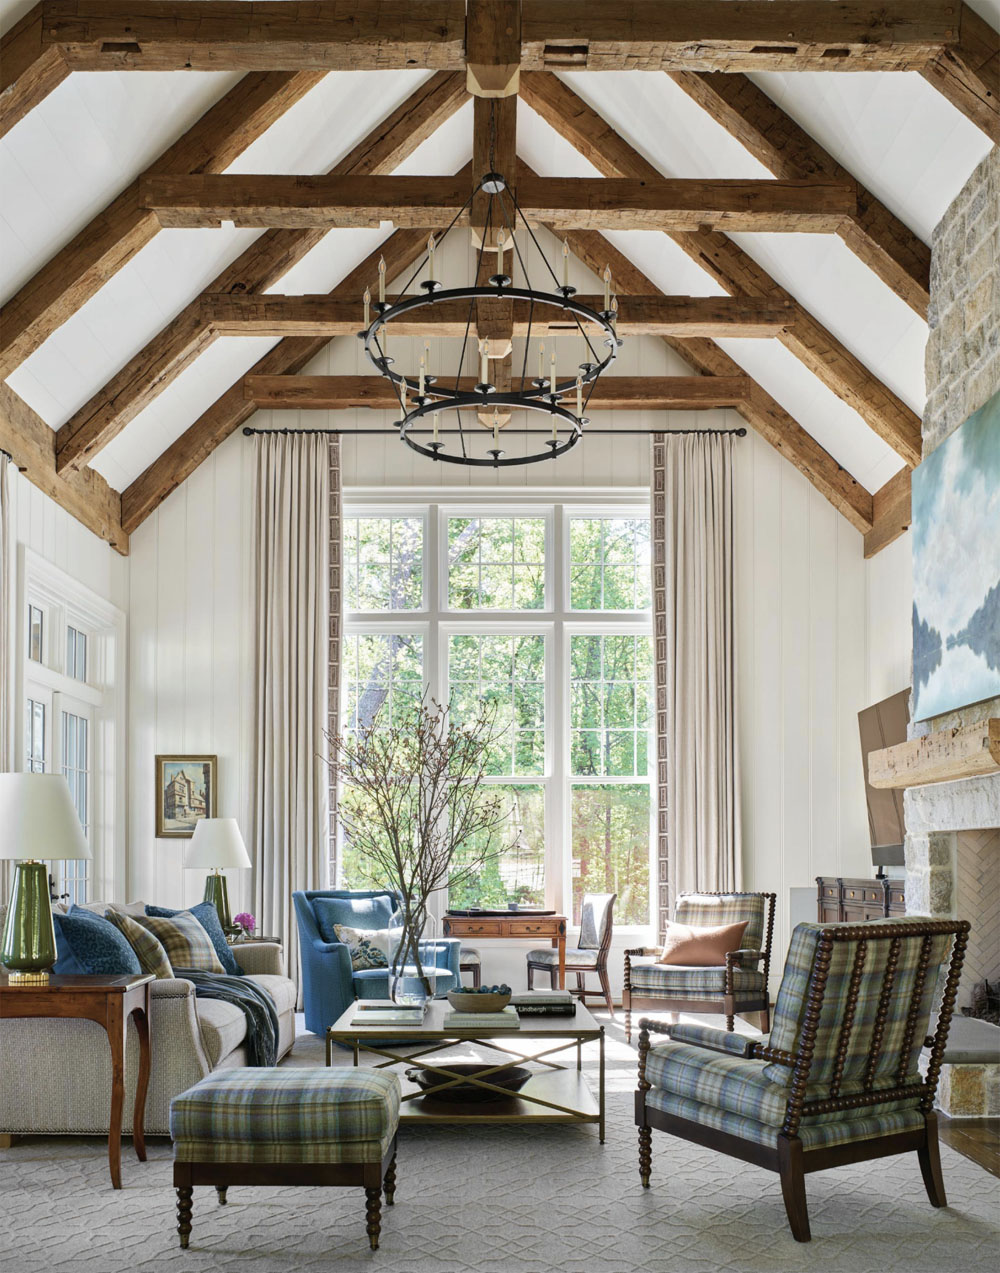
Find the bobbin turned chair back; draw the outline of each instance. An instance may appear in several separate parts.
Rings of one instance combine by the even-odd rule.
[[[803,1113],[828,1114],[917,1099],[925,1113],[931,1110],[959,980],[969,924],[916,918],[875,921],[857,925],[800,924],[794,930],[776,1003],[771,1036],[756,1054],[769,1062],[764,1076],[791,1089],[785,1131],[794,1135]],[[947,967],[938,1024],[933,1040],[926,1034],[940,979]],[[918,1058],[924,1045],[932,1048],[925,1076],[919,1072]]]

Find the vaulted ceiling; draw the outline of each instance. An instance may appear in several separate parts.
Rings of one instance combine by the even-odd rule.
[[[129,534],[261,401],[347,408],[371,400],[372,386],[344,376],[306,385],[299,374],[325,345],[359,325],[359,297],[384,251],[392,278],[421,256],[427,233],[484,164],[487,120],[495,120],[497,157],[517,174],[519,193],[595,273],[611,263],[625,327],[665,341],[690,367],[690,376],[606,386],[611,396],[663,407],[733,405],[863,532],[871,554],[908,524],[908,472],[919,460],[931,234],[942,214],[999,135],[1000,0],[879,6],[820,0],[594,5],[588,0],[470,0],[468,20],[456,0],[322,0],[316,5],[108,0],[3,0],[0,169],[3,310],[0,316],[0,441],[31,479],[122,552]],[[385,178],[457,175],[457,181],[426,183]],[[277,179],[330,173],[321,183]]]

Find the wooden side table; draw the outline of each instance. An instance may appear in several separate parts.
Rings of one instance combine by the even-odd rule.
[[[114,1189],[121,1189],[121,1133],[124,1098],[124,1066],[127,1020],[135,1014],[140,1051],[140,1062],[136,1088],[133,1121],[133,1142],[138,1159],[145,1162],[144,1113],[150,1070],[150,1041],[149,1026],[151,974],[133,976],[76,976],[52,975],[47,983],[35,984],[11,983],[6,975],[0,976],[0,1018],[77,1018],[95,1021],[106,1029],[110,1045],[112,1065],[112,1089],[108,1149],[111,1178]]]
[[[567,917],[562,915],[532,915],[528,912],[510,912],[500,915],[457,916],[446,913],[443,924],[443,935],[470,941],[477,939],[505,938],[523,941],[528,940],[549,939],[558,956],[557,971],[559,989],[565,989],[565,962]]]

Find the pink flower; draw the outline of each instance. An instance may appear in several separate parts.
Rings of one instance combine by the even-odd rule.
[[[256,923],[254,915],[248,912],[242,912],[234,916],[234,923],[239,924],[248,933],[252,934],[255,931]]]

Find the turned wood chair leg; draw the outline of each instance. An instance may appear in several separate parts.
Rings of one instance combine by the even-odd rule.
[[[227,1192],[228,1186],[216,1186],[218,1197],[218,1201],[220,1205],[227,1205]]]
[[[762,1034],[768,1034],[770,1031],[770,1010],[769,1005],[762,1010],[759,1014],[759,1029]]]
[[[735,1007],[733,998],[728,995],[724,997],[724,1008],[726,1020],[726,1028],[728,1032],[734,1032],[735,1026]]]
[[[377,1187],[365,1188],[366,1203],[367,1234],[369,1238],[371,1250],[378,1250],[381,1224],[381,1189]]]
[[[553,991],[557,989],[558,966],[553,964],[549,965],[550,985]]]
[[[651,1154],[651,1129],[647,1126],[640,1126],[638,1130],[639,1152],[639,1171],[642,1188],[649,1188],[650,1180],[652,1155]]]
[[[396,1155],[394,1155],[385,1174],[384,1183],[384,1188],[386,1204],[390,1206],[394,1205],[394,1198],[396,1183]]]
[[[793,1140],[783,1136],[778,1136],[778,1154],[781,1185],[786,1212],[793,1237],[799,1242],[807,1242],[811,1240],[805,1185],[802,1143],[797,1138]]]
[[[614,1009],[611,992],[609,977],[606,969],[599,969],[599,977],[603,993],[608,1011],[612,1019],[614,1019]]]
[[[192,1228],[191,1222],[193,1190],[191,1186],[178,1186],[176,1190],[177,1196],[177,1230],[179,1237],[179,1241],[181,1249],[187,1249],[189,1245],[189,1238]]]
[[[920,1169],[931,1206],[938,1208],[947,1206],[947,1201],[940,1160],[937,1118],[935,1114],[926,1115],[927,1132],[925,1145],[917,1150]]]
[[[631,1011],[629,1007],[626,1007],[625,1014],[625,1032],[626,1042],[630,1044],[631,1040]]]
[[[529,962],[527,966],[527,988],[529,991],[533,989],[534,971],[534,966]]]

